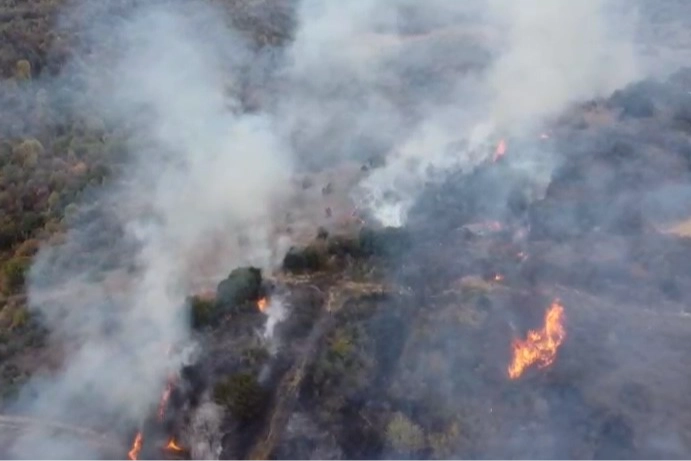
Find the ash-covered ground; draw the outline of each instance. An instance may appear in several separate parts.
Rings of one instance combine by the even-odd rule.
[[[689,71],[681,71],[662,83],[642,82],[573,110],[547,128],[550,138],[508,140],[506,156],[465,173],[454,173],[424,191],[404,228],[364,231],[345,246],[341,238],[324,236],[306,250],[304,258],[290,258],[276,281],[280,299],[290,306],[290,317],[276,329],[274,340],[281,343],[276,356],[248,366],[237,353],[236,370],[250,369],[259,378],[266,363],[276,370],[267,381],[268,405],[262,409],[259,427],[240,424],[228,433],[223,452],[228,457],[319,458],[596,458],[687,458],[689,451],[689,408],[685,405],[689,368],[685,345],[691,323],[687,303],[691,287],[688,275],[689,246],[683,222],[687,218],[689,182],[688,131],[682,117],[687,103]],[[542,325],[544,313],[555,298],[564,305],[566,337],[554,363],[546,369],[530,369],[516,381],[507,376],[512,340]],[[521,148],[559,151],[560,164],[542,199],[532,200],[520,164]],[[232,319],[216,335],[208,366],[218,365],[231,335]],[[264,315],[250,309],[248,319]],[[300,269],[299,277],[284,274]]]

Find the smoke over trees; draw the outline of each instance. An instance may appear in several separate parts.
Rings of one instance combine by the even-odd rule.
[[[425,457],[519,455],[616,456],[643,450],[638,427],[629,418],[646,413],[648,387],[627,381],[622,414],[603,416],[593,388],[616,393],[603,356],[586,368],[573,351],[599,353],[622,341],[620,368],[626,368],[641,342],[621,336],[638,326],[634,313],[608,333],[584,310],[571,313],[569,305],[607,306],[604,316],[616,316],[625,299],[671,312],[687,298],[689,284],[674,273],[687,263],[670,256],[685,245],[658,235],[655,223],[684,217],[688,184],[688,73],[677,71],[690,49],[681,24],[685,5],[659,7],[619,0],[458,2],[454,0],[258,1],[103,0],[0,5],[9,19],[0,51],[0,100],[8,110],[0,114],[0,274],[4,407],[4,411],[117,433],[120,438],[143,432],[144,447],[159,435],[176,437],[196,456],[304,456],[306,445],[334,456]],[[563,295],[569,335],[554,369],[529,385],[507,381],[504,369],[511,338],[539,328],[544,306]],[[21,432],[6,451],[14,457],[100,457],[103,447],[36,429]],[[572,443],[554,419],[560,408],[577,429]],[[171,411],[156,423],[156,407],[169,385]],[[661,441],[673,453],[689,453],[683,442]],[[257,307],[263,297],[274,297],[276,310]],[[665,374],[671,390],[684,374]],[[656,328],[678,334],[661,316]],[[656,344],[661,354],[674,354],[665,343]],[[597,436],[585,427],[596,420]],[[533,419],[523,427],[521,411]]]

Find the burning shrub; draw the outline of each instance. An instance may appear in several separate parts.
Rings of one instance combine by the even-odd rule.
[[[217,288],[217,299],[216,303],[220,306],[229,306],[233,311],[241,310],[243,306],[252,303],[262,297],[262,277],[260,269],[252,267],[247,267],[234,269],[228,277],[219,284]],[[250,306],[251,310],[255,310],[254,306]]]
[[[265,397],[265,393],[254,376],[248,373],[237,373],[226,378],[217,383],[214,389],[214,398],[216,402],[227,407],[235,417],[242,421],[248,421],[254,419],[261,413]]]
[[[393,417],[388,424],[386,430],[386,441],[389,446],[398,452],[404,454],[417,452],[425,448],[425,438],[424,433],[421,427],[413,422],[399,411]]]

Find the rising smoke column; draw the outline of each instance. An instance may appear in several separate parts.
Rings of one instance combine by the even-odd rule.
[[[109,53],[81,68],[78,78],[86,82],[88,105],[109,123],[127,127],[131,161],[115,184],[97,193],[99,213],[124,230],[124,238],[108,250],[117,253],[124,241],[137,250],[123,264],[104,272],[97,255],[80,254],[81,265],[71,263],[81,248],[87,247],[102,218],[74,220],[63,245],[41,250],[29,276],[29,305],[40,315],[56,340],[65,345],[63,368],[54,376],[33,379],[17,403],[20,410],[40,418],[52,418],[111,431],[130,430],[153,411],[171,365],[166,359],[166,349],[187,340],[189,327],[183,301],[191,281],[190,261],[209,236],[220,230],[231,233],[251,226],[255,236],[268,236],[271,201],[285,189],[290,168],[289,155],[273,133],[272,119],[265,114],[241,115],[232,92],[233,80],[250,55],[242,39],[222,24],[220,13],[205,3],[168,2],[139,7],[125,18],[95,15],[83,36],[108,44]],[[10,450],[14,456],[46,458],[99,456],[84,444],[46,434],[26,433]],[[255,239],[245,259],[264,267],[269,240]],[[108,288],[110,280],[119,280],[117,289]],[[228,257],[226,270],[232,269],[232,256]]]
[[[495,136],[524,134],[575,102],[605,95],[639,77],[633,43],[631,16],[615,16],[613,12],[618,0],[587,0],[580,2],[555,1],[548,4],[535,0],[493,0],[472,14],[481,17],[486,29],[493,31],[486,37],[475,39],[489,46],[493,59],[482,67],[478,78],[458,73],[456,88],[448,92],[446,102],[422,108],[422,115],[391,148],[386,167],[377,170],[364,181],[358,197],[384,225],[400,226],[405,223],[407,212],[427,180],[445,171],[469,169],[486,160],[491,153],[486,145]],[[436,2],[437,16],[452,15],[454,2]],[[536,170],[535,175],[544,176],[544,172]],[[550,162],[542,157],[539,162]]]

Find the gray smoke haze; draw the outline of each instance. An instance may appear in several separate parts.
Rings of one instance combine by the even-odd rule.
[[[405,221],[407,212],[427,180],[439,177],[439,171],[471,168],[489,158],[498,139],[509,134],[526,135],[572,103],[606,95],[641,76],[636,59],[634,37],[635,15],[612,11],[617,2],[602,0],[589,0],[581,2],[558,1],[554,2],[496,0],[487,3],[480,14],[489,35],[499,37],[495,48],[486,51],[496,58],[486,63],[476,63],[476,77],[459,77],[450,87],[444,99],[431,107],[421,107],[422,117],[400,131],[403,135],[387,157],[388,166],[374,172],[362,185],[361,199],[372,208],[375,216],[386,225],[401,226]],[[460,9],[455,2],[435,2],[438,18],[451,17]],[[553,160],[543,151],[540,158],[528,159],[530,164],[541,163],[551,164]],[[534,172],[541,184],[549,179],[550,167]],[[430,42],[428,55],[440,59],[434,53],[436,48]]]
[[[151,414],[164,386],[167,373],[180,367],[179,360],[166,354],[167,349],[188,339],[189,322],[184,313],[184,300],[195,279],[195,260],[215,234],[222,232],[237,237],[241,232],[252,231],[245,253],[215,254],[224,272],[247,260],[263,268],[270,264],[267,237],[272,200],[285,191],[290,171],[290,158],[283,143],[274,137],[271,118],[262,114],[240,115],[232,81],[248,54],[245,42],[220,21],[221,16],[211,5],[171,3],[139,8],[131,18],[108,28],[108,42],[118,44],[107,59],[91,61],[79,73],[91,90],[86,97],[93,110],[109,123],[128,124],[132,159],[117,183],[103,192],[99,207],[124,230],[124,240],[137,248],[127,265],[104,272],[96,255],[74,269],[69,263],[90,237],[91,223],[74,222],[63,245],[40,252],[30,274],[29,307],[39,312],[54,336],[67,344],[65,367],[55,376],[34,380],[20,405],[36,416],[67,420],[105,430],[125,424],[135,427]],[[40,440],[31,433],[16,442],[14,456],[49,457],[98,456],[70,442],[59,443],[51,436]],[[88,31],[93,40],[103,39],[98,21]]]
[[[88,83],[87,104],[106,121],[127,126],[131,159],[117,182],[100,193],[99,211],[124,230],[123,247],[133,246],[134,258],[105,271],[97,256],[75,267],[74,254],[91,236],[93,223],[76,218],[63,246],[41,250],[30,274],[30,307],[40,313],[55,338],[66,344],[64,368],[55,376],[33,379],[18,404],[24,412],[104,429],[134,427],[153,411],[169,370],[178,367],[180,358],[165,359],[168,346],[189,340],[189,324],[183,313],[185,295],[199,282],[198,261],[211,253],[211,276],[225,275],[235,266],[250,263],[270,269],[286,240],[275,232],[274,213],[288,194],[291,172],[347,159],[363,161],[382,156],[387,165],[373,171],[354,192],[354,199],[386,225],[400,226],[425,183],[449,170],[468,169],[490,158],[498,136],[527,134],[573,102],[607,94],[649,71],[638,66],[633,34],[635,15],[618,13],[611,0],[547,1],[362,0],[346,2],[303,0],[298,7],[298,28],[277,69],[258,69],[258,74],[269,74],[279,83],[261,110],[243,114],[238,93],[243,70],[256,59],[244,38],[229,27],[211,4],[174,2],[139,7],[124,21],[109,23],[104,1],[88,8],[97,19],[84,31],[89,40],[116,43],[106,58],[83,57],[73,70]],[[82,457],[99,455],[76,443],[28,434],[17,441],[12,454],[23,457]],[[552,162],[548,152],[526,159],[524,170],[541,180],[550,175]],[[238,235],[248,237],[245,245],[236,244]],[[218,449],[200,449],[206,456]]]

